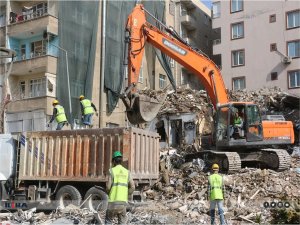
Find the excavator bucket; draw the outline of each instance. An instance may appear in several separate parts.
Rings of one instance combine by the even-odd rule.
[[[136,94],[133,95],[135,95],[133,99],[131,99],[131,106],[129,109],[127,106],[127,117],[131,124],[138,124],[148,122],[154,119],[157,115],[167,96],[167,94],[162,94],[159,96],[154,98],[147,95],[134,93]]]

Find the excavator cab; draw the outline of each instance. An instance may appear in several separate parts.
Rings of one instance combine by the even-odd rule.
[[[246,143],[250,142],[263,141],[263,129],[261,117],[260,112],[258,106],[252,103],[229,103],[221,106],[217,108],[216,129],[216,140],[216,146],[219,147],[229,147],[227,146],[236,147],[245,146]]]

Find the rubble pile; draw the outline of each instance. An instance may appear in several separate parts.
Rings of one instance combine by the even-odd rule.
[[[3,224],[40,224],[44,225],[65,224],[88,224],[97,223],[97,218],[94,213],[85,208],[82,209],[77,206],[70,204],[66,208],[62,209],[58,209],[49,214],[42,212],[36,212],[36,208],[32,208],[28,210],[24,210],[24,211],[20,209],[16,212],[12,213],[7,210],[7,213],[0,213],[0,221]]]
[[[168,93],[167,97],[165,102],[160,110],[159,115],[163,114],[174,113],[195,112],[200,112],[204,114],[208,111],[207,110],[208,105],[206,91],[203,90],[199,91],[188,89],[179,88],[175,91],[172,91]]]
[[[300,197],[300,170],[299,172],[300,163],[299,159],[293,158],[292,166],[289,170],[281,172],[276,172],[272,170],[249,168],[241,169],[238,173],[231,175],[224,175],[225,191],[225,215],[228,220],[234,220],[255,221],[259,217],[261,221],[266,222],[272,220],[270,206],[271,203],[280,201],[289,205],[288,209],[295,210],[295,205]],[[182,158],[178,155],[163,158],[160,165],[161,169],[161,179],[150,189],[144,192],[145,196],[149,199],[163,202],[170,210],[174,210],[182,213],[191,222],[199,221],[203,224],[209,223],[209,205],[207,188],[208,182],[208,173],[202,172],[205,167],[204,162],[200,159],[185,163],[179,159],[174,160],[174,158]],[[182,162],[180,166],[178,162]],[[269,204],[269,208],[268,206],[263,204]]]
[[[231,101],[252,102],[256,103],[259,107],[263,114],[280,114],[284,115],[285,119],[292,121],[295,123],[299,123],[299,110],[300,96],[295,95],[284,92],[278,87],[274,87],[272,88],[263,88],[256,91],[236,90],[238,91],[229,91],[229,96]]]
[[[283,93],[279,87],[273,87],[271,88],[264,88],[254,91],[241,90],[231,91],[228,93],[230,101],[241,102],[252,102],[256,103],[259,107],[263,114],[283,114],[287,120],[295,121],[299,120],[299,110],[300,96],[294,95],[284,92]],[[210,103],[207,97],[206,91],[202,90],[198,91],[187,88],[179,88],[175,91],[169,92],[163,105],[160,110],[159,115],[165,114],[169,114],[189,112],[194,112],[199,113],[203,115],[207,114]],[[151,94],[148,90],[147,94],[152,97],[156,95],[152,90]],[[157,93],[161,95],[161,92]]]

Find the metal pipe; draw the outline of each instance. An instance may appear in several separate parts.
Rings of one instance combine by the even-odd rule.
[[[105,66],[105,54],[106,50],[105,47],[105,43],[106,33],[105,35],[106,29],[106,1],[102,1],[102,37],[101,50],[102,48],[101,57],[101,67],[100,92],[100,96],[99,101],[100,99],[99,107],[100,105],[99,115],[100,119],[99,120],[99,127],[101,127],[103,126],[104,112],[103,113],[104,106],[103,108],[104,103],[104,99],[103,94],[104,96],[104,84]]]
[[[71,101],[70,84],[69,70],[68,61],[68,55],[67,50],[64,49],[58,46],[48,42],[51,45],[58,48],[59,49],[65,52],[66,67],[67,73],[67,82],[68,90],[69,106],[69,110],[71,118],[70,117],[71,122],[70,125],[71,123],[71,127],[73,130],[73,125],[72,108]]]

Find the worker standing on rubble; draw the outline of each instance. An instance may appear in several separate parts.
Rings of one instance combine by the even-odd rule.
[[[82,117],[83,124],[89,126],[91,129],[92,125],[92,117],[95,111],[97,117],[98,115],[97,110],[95,106],[90,100],[86,99],[85,98],[83,95],[80,95],[79,99],[80,101]]]
[[[118,224],[127,224],[126,207],[128,200],[128,195],[131,195],[135,189],[134,182],[130,175],[129,171],[121,165],[122,161],[122,155],[120,151],[117,151],[113,153],[112,162],[114,167],[110,170],[110,174],[106,189],[109,194],[109,200],[108,207],[106,213],[105,224],[113,224],[113,217],[118,216]]]
[[[59,101],[55,99],[52,104],[54,108],[53,107],[53,112],[52,116],[50,120],[47,124],[47,126],[48,128],[53,121],[55,119],[57,123],[57,127],[56,130],[60,130],[62,129],[64,125],[68,125],[68,122],[66,116],[65,111],[63,106],[59,105]]]
[[[222,176],[218,174],[219,170],[219,168],[218,164],[213,164],[212,169],[214,173],[208,177],[208,195],[210,199],[210,211],[211,221],[211,225],[214,225],[215,219],[215,208],[217,204],[221,225],[225,225],[225,221],[223,208],[224,190],[223,178]]]

